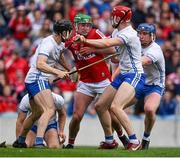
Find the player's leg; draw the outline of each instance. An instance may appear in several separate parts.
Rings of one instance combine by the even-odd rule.
[[[110,111],[111,116],[112,120],[112,126],[116,132],[118,136],[118,137],[122,143],[125,149],[127,149],[127,148],[129,141],[129,140],[123,132],[122,126],[121,125],[119,121],[115,115]],[[129,104],[124,107],[124,109],[130,106],[135,104],[137,101],[137,100],[135,97]]]
[[[108,110],[116,93],[116,88],[115,90],[112,86],[108,86],[104,91],[103,93],[97,101],[95,105],[96,110],[100,121],[104,131],[105,135],[105,142],[103,142],[100,144],[100,148],[110,149],[111,148],[116,148],[118,145],[115,141],[113,137],[111,122],[111,118],[110,114]]]
[[[57,148],[56,149],[61,147],[58,134],[57,127],[57,122],[55,126],[55,123],[53,126],[49,125],[46,130],[44,138],[46,143],[49,149],[50,148],[55,148],[53,149]]]
[[[31,113],[25,120],[23,123],[21,130],[20,135],[17,140],[17,142],[16,140],[13,144],[13,147],[19,147],[19,148],[23,147],[27,147],[26,142],[25,144],[26,137],[29,131],[33,125],[36,120],[41,116],[42,110],[43,109],[38,108],[38,107],[35,103],[33,99],[30,100],[31,110],[32,112]]]
[[[66,148],[73,148],[75,141],[75,139],[80,128],[80,123],[86,110],[87,110],[87,108],[94,98],[95,97],[90,96],[80,92],[76,92],[74,96],[74,109],[72,118],[69,125],[69,133],[68,146],[67,144]]]
[[[116,132],[119,139],[123,145],[125,149],[127,148],[129,141],[129,140],[124,133],[121,125],[119,121],[116,117],[112,112],[110,112],[112,121],[112,126],[113,128]]]
[[[44,134],[47,127],[48,123],[50,119],[55,113],[55,108],[54,101],[52,95],[52,93],[50,89],[44,89],[34,96],[34,100],[37,105],[43,109],[43,112],[41,116],[38,121],[37,136],[36,135],[35,147],[40,147],[44,146],[43,141]]]
[[[28,149],[29,148],[33,147],[35,141],[36,135],[36,133],[34,131],[30,130],[27,135],[26,137],[26,141],[25,141],[27,145]]]
[[[123,83],[122,83],[115,96],[111,106],[111,110],[117,118],[126,131],[128,135],[129,136],[133,136],[134,138],[134,133],[133,128],[129,119],[127,115],[124,110],[123,111],[125,105],[129,103],[134,97],[135,95],[135,91],[134,87],[129,84],[130,83],[125,82]],[[135,141],[137,141],[136,137],[135,135]],[[135,142],[137,143],[139,142]],[[127,93],[124,93],[125,92]]]
[[[148,149],[150,141],[150,137],[151,131],[154,125],[156,118],[156,111],[159,106],[161,98],[161,95],[155,92],[153,93],[152,93],[146,97],[144,103],[145,101],[144,105],[145,117],[144,126],[145,124],[145,129],[142,141],[142,145],[141,149]]]
[[[41,115],[43,111],[42,112],[42,108],[39,108],[36,104],[32,98],[30,101],[31,111],[31,113],[26,119],[23,124],[23,126],[21,134],[22,136],[26,136],[29,131],[36,120],[38,120]]]
[[[118,76],[117,79],[119,78],[121,80],[119,85],[120,85],[112,103],[111,106],[110,110],[112,111],[119,121],[127,133],[130,141],[128,145],[128,149],[131,150],[136,150],[139,148],[140,144],[139,140],[138,140],[134,131],[132,125],[128,116],[124,110],[124,109],[136,96],[138,99],[138,96],[140,92],[143,88],[145,79],[144,75],[140,74],[131,73],[129,74],[123,74]],[[116,86],[116,79],[114,82],[113,80],[112,86]]]

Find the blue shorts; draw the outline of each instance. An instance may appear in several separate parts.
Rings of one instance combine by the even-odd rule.
[[[119,74],[111,84],[115,89],[118,89],[123,82],[126,82],[133,86],[135,88],[135,92],[136,92],[135,96],[137,99],[141,98],[141,92],[144,86],[145,82],[145,75],[143,74],[131,73],[128,73],[124,74]]]
[[[41,91],[47,89],[51,89],[51,87],[48,81],[40,80],[37,81],[32,83],[25,83],[26,88],[29,95],[29,99],[33,99],[31,98],[33,97]]]
[[[49,131],[48,130],[53,128],[57,130],[57,122],[54,123],[50,124],[49,124],[46,129],[45,132]],[[33,125],[31,129],[32,132],[37,133],[37,125]]]
[[[161,87],[157,85],[144,85],[142,92],[141,90],[141,94],[140,97],[141,95],[140,99],[142,99],[151,94],[151,93],[155,93],[153,92],[157,93],[162,96],[164,93],[164,88]]]

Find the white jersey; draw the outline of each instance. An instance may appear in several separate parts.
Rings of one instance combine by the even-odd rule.
[[[22,99],[19,105],[18,110],[19,112],[30,113],[31,111],[30,103],[29,102],[29,97],[27,93]],[[62,97],[59,95],[52,92],[52,94],[54,101],[56,110],[60,110],[63,106],[64,105],[64,101],[63,97]],[[56,113],[49,122],[48,124],[51,124],[55,122],[56,120]]]
[[[59,64],[59,61],[60,55],[63,49],[65,49],[64,43],[61,42],[59,45],[56,42],[53,37],[53,35],[51,35],[43,39],[36,50],[36,51],[30,63],[30,68],[27,75],[26,76],[25,83],[32,83],[38,80],[44,80],[48,81],[48,79],[50,76],[54,76],[51,74],[45,73],[38,70],[36,64],[38,56],[39,55],[44,55],[48,57],[47,62],[48,65],[52,67],[55,67],[58,62]]]
[[[163,53],[160,46],[157,43],[153,42],[147,47],[146,48],[142,48],[142,55],[145,56],[149,57],[152,61],[153,64],[145,66],[144,67],[144,71],[146,75],[146,84],[149,85],[157,85],[163,88],[164,88],[165,84],[165,62],[164,58]]]
[[[141,61],[141,45],[138,35],[137,37],[137,32],[131,27],[133,26],[129,26],[119,31],[118,29],[115,29],[112,34],[112,38],[117,38],[117,37],[121,39],[124,43],[124,45],[116,46],[115,47],[117,53],[120,53],[120,57],[119,55],[120,60],[119,64],[121,71],[121,73],[143,73],[143,69]]]

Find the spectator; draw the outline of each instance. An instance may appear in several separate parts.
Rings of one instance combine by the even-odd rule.
[[[111,18],[110,20],[111,12],[109,10],[105,10],[102,14],[101,18],[99,20],[99,28],[105,35],[109,33],[109,36],[113,30],[111,23]],[[111,27],[111,31],[109,30]]]
[[[0,112],[16,112],[17,110],[17,99],[16,101],[15,96],[12,95],[12,90],[10,86],[11,85],[7,85],[5,86],[4,87],[3,92],[3,96],[0,96]]]
[[[167,76],[167,85],[169,88],[170,89],[176,94],[180,94],[180,65],[178,65],[175,72],[172,73]]]
[[[158,111],[158,115],[162,116],[166,116],[173,115],[175,114],[176,104],[175,100],[173,100],[173,92],[169,91],[166,91],[162,100],[159,107]]]
[[[14,37],[18,43],[19,44],[21,44],[22,40],[28,37],[28,33],[30,32],[31,28],[31,24],[30,20],[26,15],[26,13],[25,6],[21,5],[19,7],[18,5],[17,11],[17,15],[13,16],[10,21],[9,24],[9,28],[10,28],[12,32]]]
[[[17,46],[15,41],[14,38],[13,38],[9,35],[5,36],[7,37],[1,39],[0,42],[0,49],[1,47],[0,54],[0,58],[3,58],[5,61],[14,49],[15,50]]]
[[[24,76],[25,76],[28,70],[28,62],[23,58],[19,56],[19,52],[16,50],[14,50],[7,60],[5,62],[6,67],[6,71],[7,79],[9,83],[14,85],[15,84],[17,79],[16,76],[16,72],[17,70],[21,70],[23,72]]]
[[[20,57],[24,57],[22,58],[28,59],[28,58],[31,54],[32,53],[31,50],[32,52],[31,47],[32,44],[30,39],[29,38],[25,38],[22,43],[22,47],[19,48],[19,53]]]
[[[72,4],[69,9],[69,14],[68,15],[71,22],[73,22],[74,18],[75,17],[77,13],[85,13],[86,11],[84,7],[82,5],[82,0],[76,0],[72,1]]]
[[[0,96],[3,96],[3,91],[6,84],[6,78],[5,74],[1,72],[0,75]]]
[[[132,22],[133,23],[135,28],[137,28],[138,25],[142,23],[145,23],[146,16],[145,7],[145,1],[143,0],[136,0],[136,7],[133,13]]]
[[[31,20],[32,25],[32,29],[30,33],[30,35],[34,40],[38,38],[39,33],[44,21],[44,17],[40,10],[35,10],[33,15],[34,17],[32,18],[34,18],[32,22]]]
[[[160,21],[160,10],[161,12],[160,5],[160,1],[156,0],[152,0],[152,5],[148,7],[147,11],[150,15],[151,14],[155,16],[155,21],[158,22]]]

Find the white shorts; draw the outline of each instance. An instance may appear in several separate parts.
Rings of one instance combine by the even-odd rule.
[[[77,86],[77,92],[79,92],[85,94],[89,96],[94,97],[98,94],[102,94],[106,87],[110,85],[110,83],[109,79],[107,79],[100,82],[92,83],[85,83],[81,81],[80,80]]]

